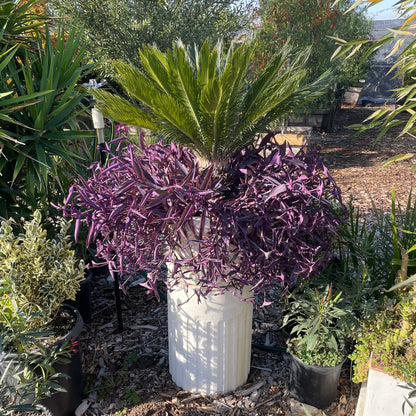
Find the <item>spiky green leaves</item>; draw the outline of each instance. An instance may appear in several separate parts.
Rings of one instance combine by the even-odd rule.
[[[309,53],[307,49],[294,56],[289,46],[281,48],[256,79],[252,79],[251,63],[255,49],[255,42],[248,41],[232,45],[226,52],[219,42],[212,50],[206,41],[199,50],[186,47],[180,42],[175,43],[165,54],[155,47],[143,46],[140,51],[142,70],[121,62],[116,63],[119,82],[132,101],[101,91],[91,92],[99,101],[104,113],[117,121],[153,129],[166,139],[186,146],[211,162],[218,163],[225,161],[237,151],[255,140],[256,134],[264,131],[270,122],[282,119],[299,107],[313,100],[324,92],[326,75],[315,83],[299,87],[306,73],[305,68]]]
[[[57,168],[63,164],[69,167],[63,176],[69,176],[69,171],[76,169],[76,162],[81,157],[74,152],[73,140],[89,135],[76,131],[74,125],[77,114],[83,111],[82,101],[86,93],[79,90],[79,79],[89,66],[82,66],[81,62],[85,57],[85,48],[81,43],[81,34],[74,29],[68,32],[62,27],[58,27],[52,40],[46,27],[44,35],[39,32],[32,40],[33,52],[20,48],[18,54],[14,48],[10,48],[0,55],[0,196],[0,215],[6,218],[19,211],[18,216],[22,215],[22,209],[16,208],[18,200],[20,206],[25,205],[35,208],[42,199],[42,203],[51,198],[52,188],[59,189],[62,185],[62,170]]]

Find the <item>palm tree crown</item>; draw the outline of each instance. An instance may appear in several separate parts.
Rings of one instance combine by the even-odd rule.
[[[232,45],[226,52],[219,42],[212,50],[206,41],[200,49],[186,47],[179,41],[165,53],[153,46],[143,46],[140,53],[143,70],[123,62],[117,62],[118,80],[128,95],[135,103],[106,91],[96,90],[92,91],[105,115],[117,121],[150,129],[156,131],[167,140],[184,145],[211,162],[220,164],[249,143],[273,121],[280,120],[298,108],[315,99],[324,91],[325,76],[311,84],[300,86],[306,74],[305,66],[310,51],[293,54],[289,46],[282,47],[259,74],[254,78],[250,65],[255,47],[254,40]]]

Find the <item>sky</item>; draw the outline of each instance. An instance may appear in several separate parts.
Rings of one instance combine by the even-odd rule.
[[[382,20],[393,19],[397,18],[397,16],[393,7],[393,5],[398,1],[396,0],[384,0],[379,3],[376,4],[369,8],[368,13],[369,16],[376,20]]]

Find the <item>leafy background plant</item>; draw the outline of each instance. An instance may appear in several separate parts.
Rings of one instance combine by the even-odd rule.
[[[357,8],[353,13],[343,14],[354,3],[349,0],[338,1],[335,6],[331,0],[260,0],[258,9],[256,7],[257,21],[256,30],[259,41],[256,53],[256,68],[262,68],[274,52],[288,42],[299,48],[311,47],[311,56],[309,62],[309,69],[304,82],[310,82],[315,80],[330,67],[333,71],[333,76],[331,89],[327,93],[314,103],[314,109],[336,106],[343,90],[350,86],[357,86],[359,79],[364,77],[369,68],[369,60],[360,66],[361,51],[354,59],[331,62],[331,56],[337,48],[336,42],[330,37],[339,37],[350,40],[359,37],[367,40],[370,35],[371,25],[362,8]]]
[[[81,26],[85,28],[84,41],[87,46],[88,58],[98,62],[103,76],[112,76],[115,68],[108,64],[115,59],[140,67],[141,63],[137,52],[144,44],[157,46],[160,50],[165,51],[179,38],[188,44],[201,46],[207,38],[212,46],[221,38],[227,43],[248,25],[250,18],[250,2],[230,0],[197,0],[191,1],[185,0],[163,1],[139,0],[130,1],[124,0],[115,0],[96,1],[82,0],[75,3],[69,0],[53,0],[49,2],[51,13],[55,16],[64,17],[69,21],[78,21]]]
[[[399,365],[411,374],[415,374],[415,340],[413,335],[415,328],[412,319],[415,314],[415,308],[413,303],[400,303],[396,305],[392,304],[386,306],[386,311],[378,313],[373,317],[363,322],[361,337],[357,339],[357,344],[351,358],[354,362],[354,376],[353,381],[357,383],[367,380],[370,357],[373,365],[380,366],[386,372],[400,379],[403,378],[403,373],[397,366]]]
[[[324,287],[328,282],[332,283],[336,292],[342,292],[346,305],[354,314],[357,319],[365,319],[372,315],[375,311],[382,307],[386,289],[389,285],[392,273],[393,245],[393,235],[391,222],[384,214],[374,208],[371,223],[359,210],[355,208],[351,199],[348,204],[348,215],[338,228],[334,244],[334,252],[331,260],[326,268],[318,275],[312,277],[311,282],[313,287]]]
[[[399,378],[403,377],[401,368],[411,375],[415,373],[415,347],[416,343],[415,332],[416,303],[415,298],[415,288],[413,278],[408,276],[409,270],[414,270],[414,262],[409,262],[409,254],[413,253],[414,243],[414,225],[415,209],[412,203],[411,191],[405,211],[397,210],[394,192],[392,192],[392,214],[391,221],[385,229],[375,228],[378,240],[385,240],[387,250],[385,254],[390,264],[390,269],[385,269],[384,273],[380,274],[382,278],[382,291],[379,290],[373,294],[379,299],[369,315],[362,317],[361,329],[356,335],[356,346],[351,358],[354,362],[354,382],[361,382],[367,378],[369,361],[372,360],[373,364],[381,366],[386,372]]]

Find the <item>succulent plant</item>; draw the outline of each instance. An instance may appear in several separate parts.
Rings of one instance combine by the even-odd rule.
[[[286,153],[286,149],[272,144],[266,138],[260,147],[249,147],[236,154],[230,162],[228,171],[218,175],[213,164],[202,170],[191,151],[174,144],[134,145],[120,146],[121,151],[110,152],[107,166],[93,165],[90,178],[72,186],[63,211],[77,219],[76,230],[83,221],[89,226],[89,239],[97,243],[97,255],[107,261],[111,270],[119,272],[124,280],[139,270],[148,271],[148,280],[144,285],[157,294],[156,285],[165,261],[172,265],[170,285],[191,278],[197,286],[197,296],[203,295],[215,287],[238,294],[245,285],[253,287],[253,291],[261,291],[278,286],[294,286],[323,265],[331,250],[331,237],[340,221],[343,208],[340,192],[319,157],[313,152]]]

